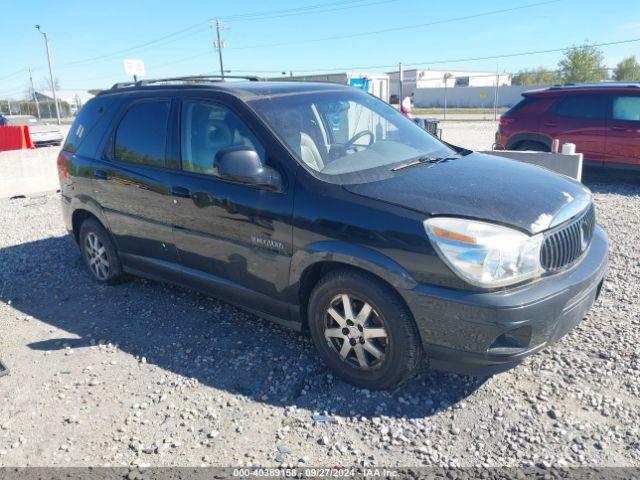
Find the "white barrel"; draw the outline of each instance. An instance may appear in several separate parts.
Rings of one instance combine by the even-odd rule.
[[[562,145],[562,154],[568,155],[572,155],[576,153],[576,148],[575,144],[571,143],[566,143]]]

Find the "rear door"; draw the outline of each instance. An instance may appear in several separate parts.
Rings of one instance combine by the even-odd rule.
[[[608,134],[606,144],[606,154],[605,163],[626,164],[638,166],[640,163],[640,95],[634,94],[612,95],[610,112],[608,120]]]
[[[103,209],[111,231],[115,238],[123,261],[131,267],[148,271],[163,270],[162,262],[179,263],[169,218],[172,206],[166,157],[166,148],[171,102],[170,98],[145,98],[134,100],[125,107],[108,139],[101,159],[94,172],[94,183],[97,199]]]
[[[280,318],[287,318],[289,313],[286,298],[292,249],[293,174],[285,169],[279,159],[284,150],[276,145],[263,128],[257,128],[256,121],[238,101],[221,96],[206,99],[183,97],[179,119],[179,154],[182,169],[173,173],[171,186],[175,196],[175,240],[187,282],[202,290]],[[231,182],[218,177],[212,167],[215,155],[221,149],[238,145],[253,148],[263,161],[278,170],[283,178],[284,187],[282,191],[274,191],[246,184]]]
[[[561,145],[565,143],[572,143],[576,145],[576,152],[583,153],[586,161],[601,163],[605,154],[605,144],[607,132],[606,119],[606,96],[596,94],[576,94],[564,95],[558,99],[544,115],[540,127],[553,138],[558,138]]]

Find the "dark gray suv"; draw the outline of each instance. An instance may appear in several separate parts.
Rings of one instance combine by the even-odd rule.
[[[86,104],[73,124],[58,161],[65,220],[95,280],[112,284],[128,273],[191,287],[272,320],[309,333],[323,360],[344,379],[366,388],[388,388],[408,377],[425,355],[434,367],[483,375],[504,370],[560,338],[582,319],[600,293],[607,266],[608,240],[597,224],[590,192],[583,185],[548,170],[452,147],[433,137],[385,103],[359,90],[332,84],[246,81],[226,83],[215,78],[191,77],[115,85]]]

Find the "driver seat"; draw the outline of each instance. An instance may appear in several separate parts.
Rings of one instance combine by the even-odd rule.
[[[300,132],[300,150],[301,158],[305,164],[314,170],[319,172],[325,167],[324,162],[315,142],[314,141],[311,136],[304,132]]]

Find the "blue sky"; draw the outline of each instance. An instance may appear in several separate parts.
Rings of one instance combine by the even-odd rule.
[[[92,2],[85,0],[32,0],[25,2],[5,1],[2,10],[2,48],[0,52],[0,97],[22,97],[28,78],[24,68],[31,67],[37,88],[47,79],[46,60],[42,37],[33,26],[38,23],[49,33],[56,75],[63,89],[85,89],[106,87],[117,81],[127,80],[122,64],[124,58],[144,59],[148,77],[209,73],[218,73],[218,59],[213,47],[214,31],[207,21],[219,16],[229,27],[222,32],[228,46],[224,51],[225,69],[240,73],[256,72],[271,75],[281,71],[307,73],[311,71],[416,62],[439,69],[454,69],[515,71],[527,67],[555,67],[562,53],[551,53],[496,59],[439,63],[435,62],[557,48],[586,42],[599,43],[640,38],[640,1],[636,0],[559,0],[542,4],[544,0],[344,0],[238,0],[234,1],[188,0],[179,1],[119,0]],[[640,42],[603,47],[607,66],[614,66],[620,59],[633,54],[640,56]],[[498,14],[488,12],[519,8]]]

